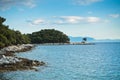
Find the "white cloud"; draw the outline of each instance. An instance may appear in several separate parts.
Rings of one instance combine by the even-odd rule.
[[[29,7],[32,8],[36,6],[35,2],[33,1],[35,0],[26,0],[26,2],[23,2],[24,5]]]
[[[100,18],[96,17],[87,17],[86,20],[88,23],[97,23],[101,21]]]
[[[54,23],[59,24],[74,24],[87,23],[93,23],[106,22],[102,20],[98,17],[88,17],[74,16],[62,16],[58,17],[54,17],[60,19],[55,21],[57,22]]]
[[[27,22],[33,25],[35,25],[44,24],[45,22],[45,20],[41,19],[37,19],[35,20],[28,20]]]
[[[78,16],[61,16],[60,18],[64,20],[64,22],[69,23],[80,23],[78,22],[84,19],[85,18]]]
[[[117,18],[120,17],[120,14],[110,14],[109,16],[113,18]]]
[[[32,8],[36,6],[35,1],[36,0],[0,0],[0,10],[5,10],[10,8],[14,6],[26,6]]]
[[[33,24],[37,25],[45,22],[43,21],[45,20],[40,19],[36,19],[38,20],[33,21]]]
[[[101,2],[103,0],[74,0],[76,4],[85,5],[89,5],[97,2]]]
[[[34,26],[35,25],[51,25],[55,24],[59,25],[63,25],[76,24],[89,24],[102,23],[107,23],[110,21],[105,19],[104,20],[98,17],[89,16],[89,17],[75,16],[55,16],[53,17],[51,18],[53,19],[47,19],[49,20],[42,19],[28,20],[27,22]]]

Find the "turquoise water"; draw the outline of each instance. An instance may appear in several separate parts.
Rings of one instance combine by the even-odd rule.
[[[18,71],[10,72],[0,73],[0,80],[120,80],[120,43],[97,43],[94,45],[55,45],[49,46],[37,45],[33,50],[26,52],[22,53],[18,53],[17,56],[32,59],[41,60],[47,63],[47,65],[42,67],[38,67],[38,71],[31,71],[33,70],[27,71]]]

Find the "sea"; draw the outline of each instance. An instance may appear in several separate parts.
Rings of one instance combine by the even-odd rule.
[[[120,80],[120,43],[118,42],[110,42],[105,43],[101,42],[103,43],[96,43],[93,45],[36,45],[36,47],[31,50],[26,52],[16,53],[15,52],[16,56],[30,59],[35,60],[43,61],[47,64],[45,66],[35,67],[39,70],[38,71],[32,70],[14,71],[8,72],[4,72],[0,73],[0,80]]]

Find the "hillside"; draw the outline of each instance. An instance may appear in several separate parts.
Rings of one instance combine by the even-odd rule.
[[[31,43],[69,43],[69,37],[67,35],[60,31],[53,29],[46,29],[42,30],[35,32],[31,33],[33,34],[28,34],[29,38],[31,39]]]
[[[3,24],[6,20],[5,18],[0,17],[0,48],[1,48],[12,45],[23,44],[30,43],[30,39],[24,34],[20,34],[22,33],[20,31],[16,31],[8,28],[10,27]]]

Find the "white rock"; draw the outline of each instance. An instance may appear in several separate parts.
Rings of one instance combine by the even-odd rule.
[[[4,63],[8,64],[12,63],[21,62],[23,60],[19,60],[21,59],[14,57],[12,57],[8,56],[10,57],[6,56],[2,55],[4,56],[0,59],[0,64],[4,64]]]

